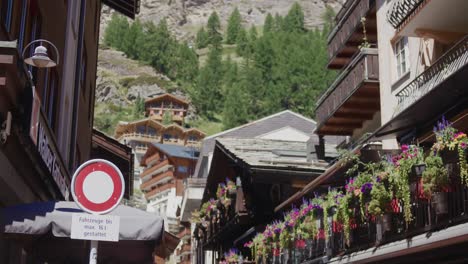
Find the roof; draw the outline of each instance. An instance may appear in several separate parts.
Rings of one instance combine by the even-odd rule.
[[[313,142],[318,142],[318,136],[312,133],[316,126],[316,122],[313,120],[290,110],[285,110],[280,112],[243,125],[238,127],[234,128],[206,137],[202,142],[202,147],[200,155],[201,157],[208,156],[210,152],[213,152],[216,138],[224,137],[239,138],[255,138],[286,127],[291,128],[315,138]],[[325,137],[327,144],[336,144],[342,141],[342,137],[336,137]],[[203,177],[203,175],[199,175],[201,170],[201,159],[198,160],[196,167],[194,177]],[[294,141],[294,139],[285,139],[287,140]]]
[[[126,16],[132,19],[135,19],[135,15],[140,13],[140,0],[103,0],[102,3],[108,6]]]
[[[147,99],[146,98],[145,103],[157,101],[162,100],[166,98],[169,98],[178,102],[181,104],[188,105],[188,102],[180,98],[168,93],[166,93],[159,96],[152,98]]]
[[[152,143],[152,145],[169,156],[174,157],[190,159],[197,159],[198,157],[199,152],[198,150],[194,148],[181,146],[177,145],[167,144],[156,143]]]
[[[285,141],[279,140],[252,138],[254,139],[224,138],[218,138],[217,142],[234,156],[238,159],[240,159],[250,167],[262,168],[298,170],[315,170],[324,171],[328,164],[327,162],[322,162],[318,161],[314,162],[307,162],[306,157],[306,144],[303,142]]]

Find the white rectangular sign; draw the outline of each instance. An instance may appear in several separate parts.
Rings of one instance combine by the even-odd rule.
[[[104,215],[96,215],[77,213],[72,214],[71,237],[73,239],[89,240],[106,241],[118,241],[119,239],[120,216]]]

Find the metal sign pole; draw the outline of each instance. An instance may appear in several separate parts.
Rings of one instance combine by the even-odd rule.
[[[90,264],[97,264],[98,246],[98,241],[94,240],[91,240],[90,250],[89,263]]]

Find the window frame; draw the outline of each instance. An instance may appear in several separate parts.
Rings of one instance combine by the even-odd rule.
[[[396,74],[397,80],[398,80],[406,75],[410,70],[409,53],[408,43],[408,39],[405,35],[405,37],[402,37],[395,41],[393,47],[395,64]]]

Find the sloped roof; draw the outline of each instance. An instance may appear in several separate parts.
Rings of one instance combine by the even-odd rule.
[[[250,167],[282,169],[296,170],[313,170],[324,171],[328,164],[327,162],[322,162],[318,161],[314,162],[307,162],[306,157],[306,146],[303,142],[299,142],[256,138],[219,138],[215,140],[223,147],[238,159],[240,159]]]
[[[168,99],[174,100],[180,103],[181,104],[188,105],[188,102],[180,98],[168,93],[166,93],[159,96],[152,98],[147,99],[145,100],[145,104],[151,102],[159,101],[164,99],[166,98],[170,98]]]
[[[169,144],[153,143],[152,144],[152,145],[169,156],[174,157],[190,159],[197,159],[198,157],[199,152],[197,149],[193,148],[176,145]]]

